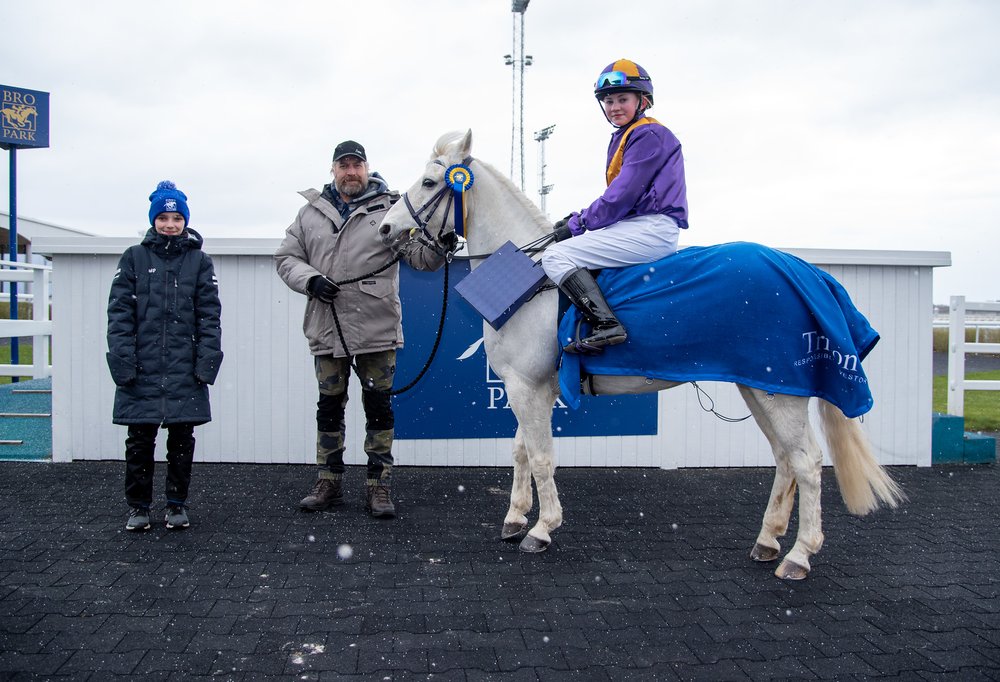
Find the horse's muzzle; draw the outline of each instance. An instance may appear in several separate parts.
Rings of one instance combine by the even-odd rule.
[[[391,224],[383,222],[378,229],[379,236],[382,242],[387,246],[391,245],[393,241],[392,234],[393,230]]]
[[[411,238],[416,230],[412,229],[408,230],[388,222],[383,222],[378,229],[379,236],[384,245],[395,248],[397,248],[403,243]]]

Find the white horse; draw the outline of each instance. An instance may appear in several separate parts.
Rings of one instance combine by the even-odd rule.
[[[490,366],[503,381],[518,424],[513,443],[513,480],[509,506],[500,535],[505,541],[520,541],[521,551],[542,552],[551,544],[551,533],[562,524],[562,510],[554,480],[552,412],[558,393],[557,291],[549,288],[525,304],[498,331],[484,323],[485,346]],[[446,194],[445,170],[456,164],[470,165],[475,183],[466,193],[467,249],[470,254],[490,254],[508,240],[521,247],[548,234],[553,228],[533,203],[494,167],[471,157],[472,131],[446,134],[439,139],[421,176],[389,212],[379,229],[384,243],[396,246],[425,232],[433,238],[454,230],[453,212],[446,201],[437,201]],[[822,547],[820,492],[823,455],[810,424],[807,397],[775,394],[737,384],[739,391],[772,448],[776,463],[776,474],[760,530],[749,556],[756,561],[774,561],[780,554],[779,538],[785,534],[798,487],[800,520],[795,543],[774,572],[780,579],[805,579],[810,569],[810,557]],[[847,419],[838,407],[820,399],[820,413],[841,492],[849,512],[863,516],[883,503],[894,507],[905,498],[900,489],[877,462],[857,421]],[[651,381],[644,377],[596,376],[593,380],[594,393],[611,395],[652,392],[680,385],[675,382]],[[527,515],[533,505],[531,478],[540,498],[537,523],[528,530]]]

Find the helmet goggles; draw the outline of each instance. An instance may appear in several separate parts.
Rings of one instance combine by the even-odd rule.
[[[622,71],[608,71],[601,74],[595,84],[595,89],[599,90],[610,87],[623,87],[636,84],[639,81],[650,81],[649,77],[635,76],[630,76]]]

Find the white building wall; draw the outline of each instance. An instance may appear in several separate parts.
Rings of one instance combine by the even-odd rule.
[[[316,386],[309,352],[301,328],[305,298],[289,290],[275,273],[271,257],[279,239],[213,239],[207,246],[216,264],[223,307],[223,366],[211,394],[214,421],[196,430],[198,461],[314,464]],[[842,283],[882,338],[865,363],[876,406],[864,418],[864,426],[882,463],[928,466],[931,462],[932,286],[933,267],[950,265],[948,253],[785,249],[828,271]],[[53,457],[57,462],[78,459],[122,459],[126,428],[111,424],[114,389],[105,361],[107,296],[120,253],[137,240],[118,238],[41,238],[35,239],[35,251],[53,257]],[[684,385],[658,395],[658,434],[651,436],[556,437],[558,466],[717,467],[768,466],[774,463],[768,446],[752,419],[736,424],[725,423],[701,409],[694,386]],[[509,466],[512,438],[398,440],[394,449],[398,465],[467,466]],[[353,382],[347,412],[347,463],[361,464],[364,421],[357,382]],[[749,414],[734,385],[708,382],[701,385],[721,413],[734,418]]]

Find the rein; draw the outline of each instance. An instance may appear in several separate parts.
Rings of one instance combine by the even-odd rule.
[[[439,231],[439,236],[444,233],[445,224],[455,194],[461,194],[472,185],[472,175],[467,166],[473,161],[470,156],[462,161],[467,176],[456,176],[461,187],[456,183],[447,183],[434,194],[418,209],[414,209],[407,193],[403,193],[403,200],[410,214],[421,231],[420,243],[445,257],[441,314],[434,344],[424,365],[413,380],[401,388],[390,391],[388,395],[399,395],[413,388],[429,369],[438,351],[443,334],[448,301],[449,283],[449,267],[454,253],[439,246],[439,240],[433,238],[427,228],[430,220],[449,190],[448,200]],[[346,342],[336,309],[335,303],[330,305],[339,339],[352,366],[360,378],[360,372]],[[397,252],[393,258],[379,269],[354,278],[335,282],[338,285],[354,283],[385,271],[401,260],[402,252]],[[456,227],[461,225],[464,205],[460,202],[456,202]],[[427,212],[427,219],[421,218],[421,214]],[[434,160],[438,165],[444,165],[440,160]]]
[[[449,294],[449,267],[452,259],[471,260],[488,258],[491,254],[456,256],[454,252],[440,246],[440,236],[446,234],[445,227],[452,205],[455,200],[455,228],[451,231],[460,234],[464,220],[464,192],[472,187],[473,177],[468,167],[473,157],[466,157],[461,164],[447,169],[445,185],[425,201],[420,207],[415,209],[407,193],[402,194],[404,203],[420,231],[418,242],[445,257],[443,284],[442,307],[434,344],[425,363],[414,379],[401,388],[390,391],[388,395],[398,395],[412,389],[425,375],[436,356],[443,334]],[[356,277],[334,282],[339,286],[358,282],[381,273],[398,263],[403,255],[399,252],[383,266],[371,272]],[[360,378],[360,371],[349,350],[336,309],[335,304],[330,304],[338,336],[352,367]],[[551,233],[518,248],[525,253],[538,253],[555,240]],[[432,218],[447,194],[447,202],[442,217],[437,240],[432,236],[428,228]],[[540,287],[532,297],[545,290],[555,286]],[[433,163],[444,166],[440,160],[435,159]]]
[[[402,388],[389,391],[390,396],[399,395],[413,388],[427,372],[435,357],[442,338],[448,299],[449,266],[450,262],[446,260],[444,270],[443,300],[438,329],[433,347],[424,365],[415,378]],[[361,374],[353,355],[349,351],[336,310],[335,303],[331,303],[330,306],[338,335],[347,356],[351,359],[350,363],[360,379]],[[352,279],[334,282],[338,285],[357,282],[385,271],[401,259],[401,253],[397,253],[391,260],[379,269]]]

